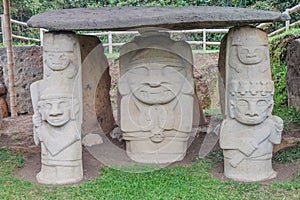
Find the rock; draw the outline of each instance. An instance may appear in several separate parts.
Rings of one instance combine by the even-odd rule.
[[[218,71],[217,64],[218,66],[218,53],[195,53],[193,58],[194,62],[194,78],[196,93],[199,100],[203,109],[208,109],[216,107],[216,106],[219,102],[218,101],[219,98],[217,89]]]
[[[300,78],[300,39],[295,39],[289,46],[287,52],[287,62],[288,66],[287,79],[288,102],[289,106],[294,106],[299,112],[300,110],[300,84],[299,86]]]
[[[111,138],[114,139],[118,139],[120,142],[122,140],[122,136],[121,129],[119,127],[115,127],[110,133]]]
[[[97,134],[87,134],[83,139],[82,144],[85,146],[90,147],[95,145],[102,144],[103,142],[103,140],[101,136]]]
[[[0,96],[2,96],[6,95],[6,89],[3,83],[0,82]]]
[[[14,47],[15,69],[15,80],[17,95],[17,109],[19,114],[32,114],[33,112],[29,88],[30,84],[38,80],[42,79],[43,73],[43,66],[42,61],[43,63],[42,52],[41,47],[33,46],[28,47],[24,46],[22,47]],[[0,67],[3,71],[3,79],[6,87],[8,90],[8,82],[9,84],[8,74],[6,68],[7,63],[6,52],[6,48],[0,48]],[[9,108],[10,103],[9,102],[9,90],[6,96],[6,100]],[[1,86],[0,89],[1,92]]]
[[[107,134],[108,133],[114,128],[115,124],[116,123],[113,115],[110,97],[111,77],[109,73],[109,68],[107,68],[102,74],[98,84],[95,96],[95,108],[98,121],[103,132]]]
[[[225,100],[226,96],[225,92],[226,86],[226,55],[227,35],[225,35],[222,39],[220,47],[218,63],[218,68],[219,72],[218,77],[218,86],[220,102],[220,105],[223,118],[225,118]]]
[[[283,135],[282,140],[280,144],[277,144],[273,146],[273,153],[275,153],[279,151],[288,147],[295,146],[299,144],[300,140],[300,138],[299,138],[288,136]]]
[[[115,127],[115,121],[114,119],[111,105],[109,92],[111,84],[111,78],[109,74],[108,62],[104,54],[104,50],[102,45],[98,38],[94,36],[76,36],[80,38],[81,47],[82,67],[82,77],[83,99],[83,123],[82,134],[84,135],[95,132],[99,132],[107,134]]]
[[[284,21],[290,18],[288,15],[282,14],[277,12],[257,10],[243,8],[223,7],[204,7],[190,6],[173,8],[171,7],[129,7],[124,6],[120,7],[90,8],[65,9],[63,10],[50,11],[31,17],[28,23],[29,26],[37,28],[45,28],[53,30],[126,30],[134,28],[149,27],[159,27],[171,29],[189,29],[235,26],[265,22]]]
[[[2,118],[4,118],[8,117],[8,107],[6,102],[4,98],[0,97],[0,104],[1,110]]]

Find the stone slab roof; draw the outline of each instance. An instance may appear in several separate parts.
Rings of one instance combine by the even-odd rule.
[[[146,27],[159,27],[177,30],[205,28],[218,28],[223,27],[236,26],[266,22],[284,21],[289,18],[289,16],[276,12],[242,8],[224,7],[204,7],[192,6],[172,8],[173,7],[128,7],[123,7],[88,8],[65,9],[61,10],[50,11],[31,17],[28,22],[29,26],[37,28],[45,28],[51,30],[127,30]]]

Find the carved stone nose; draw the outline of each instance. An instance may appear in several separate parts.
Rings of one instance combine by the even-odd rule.
[[[63,114],[60,108],[59,109],[59,105],[53,104],[51,110],[50,108],[49,114],[50,116],[55,117],[59,116]]]
[[[152,81],[148,83],[150,84],[149,85],[152,87],[158,87],[162,84],[158,81]]]
[[[252,117],[258,116],[258,115],[255,104],[251,103],[249,105],[248,111],[247,109],[246,115],[248,115]]]

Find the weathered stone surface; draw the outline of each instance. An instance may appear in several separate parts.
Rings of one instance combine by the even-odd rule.
[[[218,74],[219,72],[217,67],[218,63],[218,53],[194,53],[194,77],[196,92],[199,100],[200,100],[202,108],[205,109],[209,109],[214,108],[218,105],[219,97],[217,89],[218,89]]]
[[[271,115],[273,104],[274,85],[271,76],[269,52],[267,35],[264,31],[247,26],[234,28],[229,31],[227,38],[226,48],[225,77],[225,119],[222,124],[220,134],[220,146],[223,150],[224,156],[224,172],[226,177],[239,181],[245,181],[247,182],[264,180],[276,177],[276,173],[272,167],[272,156],[273,144],[279,144],[281,140],[281,133],[283,129],[283,122],[281,118]]]
[[[83,105],[83,119],[82,134],[85,135],[93,133],[109,133],[115,126],[115,122],[112,111],[109,92],[111,84],[111,78],[109,74],[108,62],[104,54],[104,50],[102,45],[98,38],[94,36],[77,36],[80,40],[81,49],[82,69]]]
[[[123,46],[120,52],[120,80],[118,84],[119,92],[121,96],[120,109],[120,124],[123,137],[126,141],[126,151],[129,157],[137,162],[150,163],[167,163],[182,160],[186,153],[188,140],[192,132],[193,116],[194,83],[193,80],[193,60],[191,48],[187,43],[171,40],[168,33],[161,33],[154,30],[149,30],[134,38],[133,41]]]
[[[300,138],[283,135],[282,138],[282,140],[280,144],[275,144],[273,147],[273,153],[275,153],[279,151],[288,147],[295,146],[299,144],[300,142]]]
[[[43,62],[44,66],[44,75],[42,80],[32,83],[30,89],[34,112],[33,118],[34,130],[34,139],[36,144],[41,143],[41,170],[36,176],[38,183],[51,184],[67,184],[77,182],[83,178],[82,157],[81,131],[82,117],[82,90],[81,57],[80,50],[81,46],[79,40],[75,34],[67,33],[47,33],[44,37],[44,58]]]
[[[265,11],[241,8],[225,7],[202,7],[192,6],[174,8],[170,7],[124,7],[89,8],[67,9],[64,10],[50,11],[34,16],[28,21],[28,26],[39,28],[45,28],[53,30],[126,30],[134,28],[149,27],[159,27],[171,29],[183,29],[206,28],[230,26],[237,26],[262,22],[285,21],[289,16],[277,12]]]
[[[0,96],[2,96],[6,95],[6,89],[4,84],[0,82]]]
[[[0,104],[2,116],[3,118],[8,117],[8,109],[7,104],[4,98],[0,97]]]
[[[220,101],[221,110],[223,118],[224,120],[225,118],[225,100],[226,96],[225,92],[226,78],[226,56],[227,36],[229,35],[225,35],[222,39],[220,47],[218,63],[218,68],[219,72],[218,79],[218,85]]]
[[[91,147],[95,145],[101,144],[103,143],[103,139],[102,138],[99,134],[89,134],[85,136],[82,142],[83,145],[87,147]]]
[[[27,113],[32,114],[33,110],[31,102],[30,91],[30,84],[38,80],[42,79],[43,69],[42,64],[43,60],[41,47],[34,46],[28,47],[14,47],[15,74],[15,79],[17,95],[17,109],[19,114],[25,114]],[[0,67],[3,71],[3,76],[0,77],[0,83],[2,78],[7,89],[8,87],[8,76],[6,68],[7,64],[6,49],[4,48],[0,48]],[[6,96],[6,100],[9,108],[9,91]]]
[[[300,60],[300,39],[296,39],[289,45],[287,55],[287,62],[288,66],[287,79],[288,100],[288,102],[289,106],[293,106],[298,110],[300,111]]]

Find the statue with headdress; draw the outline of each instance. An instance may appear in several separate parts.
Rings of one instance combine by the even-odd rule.
[[[272,156],[273,144],[279,144],[281,141],[281,133],[283,129],[283,123],[282,119],[276,116],[272,116],[274,88],[274,85],[271,76],[269,54],[267,39],[267,35],[264,31],[251,27],[239,27],[231,29],[227,37],[226,64],[226,83],[225,116],[220,131],[220,145],[223,150],[224,156],[224,170],[225,176],[238,181],[257,181],[269,179],[276,177],[276,173],[272,167]]]
[[[80,68],[76,62],[76,58],[80,52],[76,38],[71,34],[48,33],[45,35],[44,56],[44,79],[33,83],[30,88],[34,110],[33,120],[34,126],[34,139],[36,144],[41,144],[41,170],[36,177],[38,182],[46,184],[62,184],[73,183],[81,180],[83,175],[82,162],[81,129],[82,117],[82,108],[80,96],[81,92],[80,73]]]

